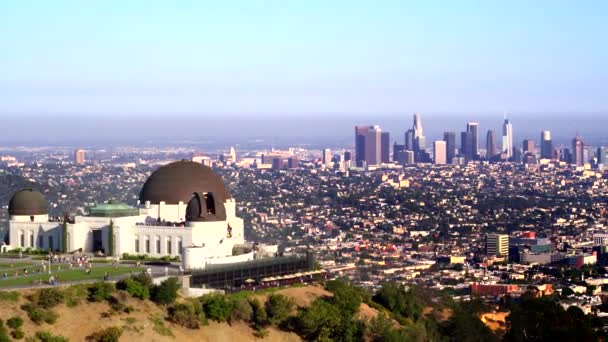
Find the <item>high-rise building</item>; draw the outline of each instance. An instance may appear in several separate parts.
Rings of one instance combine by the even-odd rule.
[[[331,150],[328,148],[324,148],[326,149],[323,149],[322,157],[322,161],[325,166],[330,166],[332,159]]]
[[[532,154],[536,154],[536,146],[534,140],[530,139],[525,139],[523,142],[523,150],[524,154],[528,153]]]
[[[495,135],[493,130],[488,130],[486,140],[486,157],[489,161],[490,160],[495,157],[498,153],[497,151],[496,144]]]
[[[469,161],[474,160],[474,146],[473,135],[471,132],[467,131],[465,132],[461,132],[461,142],[460,155],[464,156],[466,161],[468,162]]]
[[[364,165],[379,165],[382,161],[382,132],[379,126],[355,126],[355,155],[357,166],[361,167]]]
[[[284,165],[283,158],[281,157],[275,157],[273,158],[272,159],[272,169],[276,170],[280,170],[283,169]]]
[[[84,164],[85,162],[85,150],[81,149],[77,149],[74,153],[74,160],[75,164]]]
[[[407,157],[406,153],[407,149],[406,150],[406,145],[400,145],[395,142],[393,146],[393,161],[403,165],[406,164]]]
[[[507,256],[509,249],[509,236],[505,234],[486,234],[486,255],[503,256]]]
[[[467,123],[467,130],[471,135],[471,149],[470,154],[473,160],[474,159],[478,159],[479,153],[479,124],[475,122],[469,122],[471,123]]]
[[[405,149],[408,150],[413,151],[414,149],[414,130],[412,129],[410,129],[406,131],[405,136]]]
[[[585,164],[584,153],[584,144],[581,138],[578,135],[573,139],[572,144],[572,164],[574,164],[578,166],[582,166]]]
[[[293,169],[298,168],[299,164],[299,161],[297,157],[293,156],[288,158],[288,168]]]
[[[451,163],[453,159],[456,155],[456,137],[455,132],[444,132],[444,140],[446,143],[446,158],[448,163]]]
[[[502,134],[503,132],[502,141],[502,151],[503,159],[512,159],[514,146],[513,143],[513,134],[512,129],[513,131],[512,125],[508,118],[505,118],[502,128]]]
[[[599,147],[597,150],[597,160],[598,164],[601,164],[605,166],[608,166],[608,147]]]
[[[414,113],[414,119],[413,128],[414,134],[413,149],[415,156],[415,161],[423,161],[426,147],[426,139],[424,135],[420,115],[419,113]]]
[[[551,136],[551,132],[546,130],[541,132],[541,159],[553,159],[553,149]]]
[[[442,165],[447,163],[447,145],[445,141],[441,140],[439,141],[435,141],[434,144],[434,163],[437,165]]]
[[[381,162],[385,164],[390,162],[390,137],[389,132],[382,132],[381,137]]]
[[[233,163],[237,162],[236,161],[236,153],[234,147],[231,147],[229,153],[229,161]]]

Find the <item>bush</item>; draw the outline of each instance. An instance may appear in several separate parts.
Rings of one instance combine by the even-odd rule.
[[[150,298],[149,288],[143,284],[131,278],[127,278],[117,283],[117,288],[126,291],[130,295],[135,298],[140,298],[138,299],[146,300]]]
[[[110,327],[94,333],[87,337],[87,341],[96,342],[118,342],[123,332],[122,328],[113,326],[115,327]]]
[[[87,285],[73,285],[64,289],[63,292],[64,301],[68,307],[74,307],[80,304],[87,299],[89,286]]]
[[[89,300],[95,302],[99,302],[110,299],[115,289],[115,284],[102,282],[98,282],[89,287]]]
[[[174,303],[177,297],[178,290],[180,289],[177,278],[173,277],[162,282],[160,285],[153,288],[152,299],[155,303],[164,305],[168,305]]]
[[[269,324],[268,319],[267,313],[265,308],[258,299],[253,298],[249,302],[253,311],[253,315],[252,319],[255,327],[258,331]]]
[[[179,303],[174,305],[168,309],[168,319],[169,321],[184,327],[191,329],[197,329],[200,327],[200,323],[204,320],[204,316],[202,312],[197,312],[193,304],[188,302],[184,303]]]
[[[63,293],[57,288],[45,288],[38,291],[36,295],[37,299],[37,303],[41,308],[49,309],[54,307],[59,304],[63,303],[64,299]]]
[[[329,291],[335,295],[331,298],[331,302],[339,307],[341,311],[348,315],[353,315],[358,312],[360,306],[362,302],[362,297],[359,290],[344,282],[336,280],[327,282],[325,288]]]
[[[16,301],[18,301],[20,297],[20,293],[16,291],[0,291],[0,301],[18,302]]]
[[[294,301],[290,298],[280,294],[273,294],[268,297],[266,304],[266,309],[270,323],[275,325],[279,325],[286,321],[295,307]]]
[[[36,337],[41,341],[39,342],[68,342],[68,339],[62,336],[58,335],[57,336],[53,335],[49,332],[43,331],[36,333]]]
[[[219,322],[223,322],[227,320],[232,315],[233,304],[227,297],[223,295],[212,294],[210,295],[206,295],[201,298],[202,306],[206,317]]]
[[[238,320],[248,322],[252,320],[253,313],[253,309],[251,305],[247,299],[243,298],[235,298],[233,301],[233,306],[232,313],[230,319],[235,321]]]
[[[28,316],[35,324],[40,325],[44,322],[50,324],[54,324],[58,318],[58,316],[55,312],[50,309],[45,309],[38,306],[30,303],[31,304],[24,304],[21,308],[27,312]]]
[[[10,338],[7,330],[2,319],[0,319],[0,342],[10,342],[11,339]]]
[[[6,321],[6,324],[9,328],[14,329],[19,329],[23,324],[23,320],[21,317],[17,316],[13,317],[12,317]]]
[[[21,329],[16,329],[12,331],[10,335],[15,339],[18,340],[24,338],[25,334],[24,333]]]

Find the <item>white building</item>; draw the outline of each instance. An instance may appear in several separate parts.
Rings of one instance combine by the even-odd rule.
[[[220,264],[252,260],[253,252],[233,256],[233,247],[244,244],[244,221],[236,216],[236,204],[226,188],[222,178],[209,167],[191,161],[179,161],[161,167],[148,178],[141,191],[137,208],[118,203],[110,202],[92,207],[88,216],[76,216],[73,223],[50,222],[48,215],[48,203],[41,193],[31,189],[21,190],[12,197],[9,206],[10,219],[8,225],[9,243],[11,248],[49,249],[55,251],[95,253],[119,256],[123,254],[143,254],[156,257],[169,256],[181,256],[185,268],[202,268],[210,264]]]

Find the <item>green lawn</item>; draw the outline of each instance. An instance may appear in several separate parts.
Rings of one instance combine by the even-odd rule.
[[[32,262],[13,262],[11,263],[0,263],[0,272],[5,272],[8,270],[13,270],[27,268],[34,265]]]
[[[53,267],[53,274],[59,283],[86,280],[102,280],[106,272],[111,276],[127,274],[131,272],[138,273],[144,270],[143,268],[129,267],[120,267],[116,268],[109,266],[102,266],[98,267],[93,267],[88,275],[85,273],[84,269],[62,269],[61,271],[57,271],[56,267]],[[26,276],[12,277],[5,279],[0,279],[0,288],[13,286],[34,285],[40,280],[47,284],[50,276],[47,272],[47,274],[34,274]]]

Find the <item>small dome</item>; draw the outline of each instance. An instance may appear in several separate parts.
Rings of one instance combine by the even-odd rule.
[[[9,203],[9,215],[16,216],[47,215],[49,206],[48,203],[43,194],[38,191],[31,189],[25,189],[19,191],[14,194]]]
[[[178,204],[180,201],[186,204],[193,198],[193,194],[198,193],[212,193],[216,201],[223,203],[231,197],[221,177],[217,174],[209,167],[194,162],[182,160],[182,161],[174,162],[161,167],[151,174],[142,188],[139,196],[139,200],[142,204],[148,201],[152,204],[158,204],[163,201],[167,204]]]

